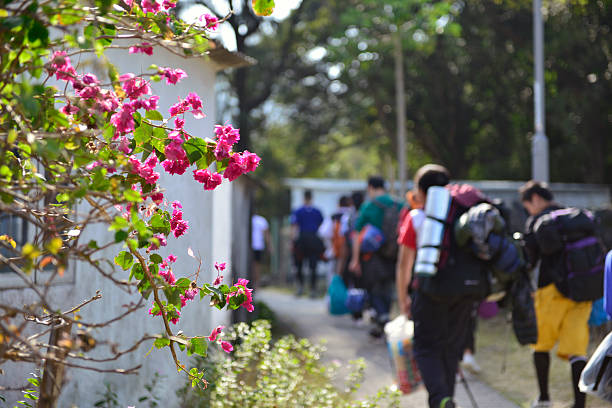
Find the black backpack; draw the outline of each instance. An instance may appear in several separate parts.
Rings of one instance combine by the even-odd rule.
[[[575,301],[591,301],[603,297],[603,282],[605,251],[603,244],[597,234],[597,227],[593,216],[590,212],[575,208],[565,208],[553,211],[538,218],[534,226],[535,237],[541,252],[546,256],[558,256],[558,274],[556,282],[557,287],[569,298]]]
[[[401,205],[395,202],[390,205],[386,205],[377,200],[373,200],[373,203],[383,210],[383,222],[381,227],[381,231],[385,239],[384,242],[377,253],[384,258],[391,260],[395,260],[397,258],[398,248],[397,237],[398,239],[398,227],[401,209]]]

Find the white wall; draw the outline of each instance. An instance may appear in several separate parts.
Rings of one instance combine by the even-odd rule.
[[[213,192],[205,192],[200,184],[191,179],[191,169],[182,176],[170,176],[160,167],[160,183],[169,198],[183,202],[184,217],[189,223],[188,233],[179,239],[168,237],[168,247],[162,248],[161,255],[174,254],[179,258],[173,269],[177,277],[193,275],[199,264],[186,254],[189,247],[203,258],[200,283],[213,281],[216,276],[213,266],[216,261],[229,263],[231,259],[231,210],[232,188],[227,182]],[[105,382],[112,383],[118,395],[121,406],[138,405],[138,398],[146,394],[145,386],[156,372],[166,377],[163,386],[159,386],[158,395],[162,396],[161,407],[178,407],[177,399],[172,389],[182,387],[186,378],[177,374],[168,351],[154,351],[147,355],[152,344],[148,341],[135,352],[105,366],[109,368],[127,368],[142,364],[139,375],[104,374],[71,369],[67,373],[67,383],[57,406],[62,407],[90,407],[101,398]],[[120,73],[131,72],[138,74],[154,62],[160,66],[181,67],[189,76],[177,85],[153,84],[154,93],[160,96],[160,112],[166,116],[170,105],[174,104],[179,96],[184,97],[190,92],[196,92],[202,98],[206,119],[195,120],[190,114],[186,114],[186,129],[199,138],[213,137],[214,118],[216,118],[214,89],[216,66],[200,58],[184,60],[164,50],[157,50],[152,57],[140,54],[128,55],[126,51],[107,53],[117,65]],[[55,287],[51,291],[51,297],[65,310],[94,295],[100,289],[104,298],[83,308],[80,313],[84,320],[92,322],[105,321],[123,312],[125,305],[138,302],[140,295],[136,292],[130,294],[117,290],[114,284],[83,264],[77,264],[74,283]],[[164,331],[160,319],[150,317],[147,312],[151,302],[150,298],[145,308],[109,327],[95,331],[94,336],[100,341],[106,340],[120,345],[119,350],[127,348],[144,333],[155,334]],[[207,303],[195,300],[185,308],[176,330],[181,329],[188,335],[208,334],[215,325],[229,323],[230,312],[212,310]],[[21,385],[33,369],[32,365],[8,363],[2,366],[6,374],[0,377],[0,385],[7,387]],[[22,290],[0,290],[0,302],[22,304],[31,296]],[[81,240],[113,238],[103,225],[91,227],[82,233]],[[99,345],[94,353],[98,358],[109,354],[107,346]],[[105,251],[104,256],[111,261],[121,248],[114,247]],[[3,393],[11,403],[20,397],[18,393]],[[181,359],[189,368],[189,359],[185,353],[178,352]],[[128,278],[128,272],[117,270],[117,278]],[[226,270],[226,280],[231,279],[231,274]]]

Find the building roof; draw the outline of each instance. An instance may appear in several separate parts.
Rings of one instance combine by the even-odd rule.
[[[258,62],[253,58],[239,52],[231,52],[218,42],[213,40],[209,41],[210,48],[206,53],[214,63],[218,65],[220,69],[237,68],[255,65]]]

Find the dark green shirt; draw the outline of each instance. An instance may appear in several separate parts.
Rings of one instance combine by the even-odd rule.
[[[366,225],[370,224],[380,229],[382,228],[384,214],[384,210],[378,205],[371,200],[363,204],[360,209],[358,217],[355,224],[355,231],[361,231]],[[387,207],[394,205],[400,205],[387,194],[384,194],[373,199]]]

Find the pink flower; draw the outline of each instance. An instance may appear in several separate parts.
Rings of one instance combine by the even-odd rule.
[[[199,21],[203,21],[204,19],[206,26],[206,28],[215,31],[218,27],[218,18],[207,13],[205,13],[199,17]]]
[[[95,161],[85,166],[86,169],[90,171],[97,167],[101,166],[102,164],[102,162],[100,161]]]
[[[214,264],[215,269],[219,272],[223,272],[226,268],[226,264],[225,262],[221,263],[215,262],[215,266]]]
[[[169,160],[165,160],[161,163],[167,173],[172,174],[170,175],[177,174],[182,175],[190,165],[189,160],[185,159],[183,160],[179,160],[175,161]]]
[[[118,134],[124,134],[134,131],[135,123],[132,114],[133,113],[131,108],[128,104],[124,104],[122,109],[112,115],[110,121],[116,128]]]
[[[214,151],[215,157],[218,160],[222,160],[230,157],[230,154],[232,147],[226,140],[219,140],[216,146]]]
[[[260,158],[257,154],[253,153],[251,153],[245,150],[242,154],[246,170],[245,172],[249,172],[254,171],[257,167],[261,159]]]
[[[156,204],[161,204],[164,198],[164,197],[163,193],[158,191],[158,192],[155,193],[150,195],[151,200]]]
[[[126,154],[126,155],[131,153],[132,149],[129,147],[130,143],[129,139],[127,137],[123,136],[120,140],[120,142],[118,148],[121,151]]]
[[[159,247],[168,245],[167,244],[167,241],[165,235],[161,234],[156,234],[155,233],[154,238],[158,239],[159,245],[153,243],[149,246],[149,250],[155,250],[159,249]]]
[[[81,79],[84,84],[89,85],[98,85],[99,83],[98,79],[97,78],[94,74],[89,73],[84,75],[83,75]]]
[[[79,108],[69,103],[66,104],[66,105],[61,108],[61,112],[67,115],[71,115],[79,111]]]
[[[205,169],[206,170],[194,170],[194,179],[199,182],[204,184],[204,190],[213,190],[222,183],[222,177],[219,173],[213,172],[212,174],[209,170]]]
[[[173,263],[177,261],[177,257],[175,255],[171,254],[166,258],[166,262],[171,263]]]
[[[121,75],[119,79],[123,82],[122,87],[128,97],[132,100],[136,100],[141,96],[148,95],[152,92],[148,81],[144,80],[143,78],[137,77],[130,73],[127,74]]]
[[[194,289],[189,289],[185,291],[184,297],[189,300],[193,300],[198,293],[200,291],[196,288]]]
[[[221,333],[225,326],[219,326],[212,330],[212,331],[210,336],[208,336],[208,340],[212,342],[212,341],[216,341],[218,335],[221,334]]]
[[[63,80],[71,82],[71,83],[75,81],[77,75],[76,71],[72,65],[70,59],[65,51],[57,51],[53,53],[51,60],[51,67],[50,71],[51,73],[55,72],[57,80]]]
[[[98,98],[98,103],[96,108],[103,112],[112,112],[116,110],[119,106],[119,101],[115,93],[111,91],[107,90],[100,90],[100,94]]]
[[[160,97],[156,95],[154,95],[147,99],[141,100],[140,102],[140,106],[146,110],[148,111],[152,110],[156,110],[158,107],[158,102]]]
[[[176,7],[176,2],[174,2],[167,0],[163,0],[162,6],[166,11],[172,8]]]
[[[219,141],[220,140],[225,140],[225,142],[231,145],[235,144],[236,142],[240,140],[240,136],[239,129],[232,128],[232,125],[220,126],[222,125],[215,125],[215,133]]]
[[[218,275],[213,284],[215,286],[216,286],[222,283],[223,279],[223,275]]]
[[[169,318],[170,322],[176,325],[179,321],[181,313],[177,310],[173,312],[176,313],[176,316],[172,317]]]
[[[230,353],[232,350],[233,352],[233,347],[230,343],[226,341],[222,341],[221,344],[222,349],[227,353]]]
[[[181,69],[175,69],[160,67],[159,72],[160,76],[164,78],[168,84],[176,84],[182,79],[187,77],[187,74]]]
[[[145,13],[152,12],[150,13],[157,14],[161,9],[161,5],[154,0],[142,0],[141,5],[142,8]]]
[[[171,269],[166,269],[168,270],[160,270],[159,275],[162,276],[169,285],[174,285],[175,281],[176,283],[176,278]]]
[[[151,44],[146,42],[144,42],[141,44],[129,47],[129,53],[132,54],[143,53],[149,55],[149,56],[153,54],[153,48]]]
[[[201,100],[198,95],[192,92],[191,93],[190,92],[185,100],[192,108],[192,114],[193,114],[195,118],[199,119],[205,117],[205,116],[201,110],[203,106]]]
[[[180,201],[176,200],[171,203],[171,207],[176,210],[178,209],[182,209],[183,207]]]
[[[178,161],[185,160],[187,156],[185,150],[181,146],[182,143],[180,143],[175,140],[173,140],[170,144],[165,147],[165,155],[168,160],[174,161]]]
[[[185,122],[185,120],[181,118],[177,117],[176,117],[174,121],[175,127],[178,129],[183,129]]]
[[[186,112],[190,109],[189,108],[188,104],[184,101],[180,101],[170,107],[169,110],[170,115],[174,117],[175,116]]]
[[[228,166],[225,170],[223,176],[229,180],[229,181],[233,181],[245,172],[246,168],[243,158],[239,153],[232,155],[229,160]]]
[[[175,237],[177,238],[184,234],[188,228],[188,222],[182,219],[183,213],[179,209],[175,209],[173,212],[172,218],[170,222],[171,226],[171,230],[173,231]]]

